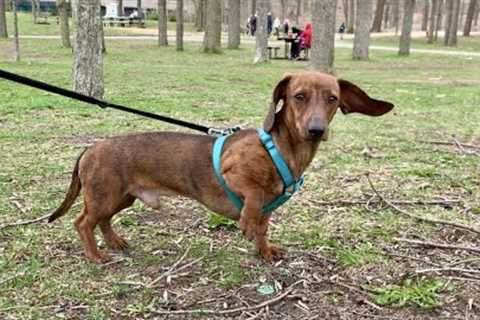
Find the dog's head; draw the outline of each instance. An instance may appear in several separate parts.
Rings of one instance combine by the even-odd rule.
[[[352,83],[329,75],[316,72],[302,72],[287,75],[278,83],[273,93],[273,100],[263,126],[265,131],[270,132],[274,127],[283,123],[289,128],[295,130],[295,134],[303,140],[317,141],[326,140],[329,126],[339,107],[343,114],[356,112],[371,116],[379,116],[391,111],[394,105],[388,102],[372,99],[362,90]]]

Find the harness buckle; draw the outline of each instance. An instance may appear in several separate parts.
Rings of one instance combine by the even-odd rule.
[[[232,127],[223,129],[211,128],[208,129],[208,135],[215,136],[213,137],[218,137],[230,135],[236,132],[241,130],[241,127],[239,126],[236,126]]]

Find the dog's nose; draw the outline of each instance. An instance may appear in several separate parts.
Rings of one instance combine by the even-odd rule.
[[[308,128],[308,132],[310,136],[315,137],[320,137],[325,133],[326,129],[326,127],[322,120],[314,119],[311,121],[310,122]]]
[[[309,130],[308,131],[311,136],[322,136],[325,130],[323,129],[325,128],[309,128]]]

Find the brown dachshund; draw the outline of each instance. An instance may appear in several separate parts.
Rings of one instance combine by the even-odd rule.
[[[232,204],[216,178],[212,164],[212,148],[215,138],[210,136],[168,132],[134,134],[109,138],[95,144],[82,153],[76,163],[67,195],[60,207],[50,217],[49,222],[65,214],[83,188],[84,205],[83,212],[75,221],[75,226],[84,244],[86,257],[95,262],[108,261],[108,254],[98,250],[94,235],[94,229],[98,224],[107,245],[112,249],[123,249],[128,246],[127,242],[113,231],[111,224],[111,216],[132,205],[137,198],[152,208],[159,208],[160,197],[180,195],[195,199],[211,210],[239,221],[240,228],[247,239],[256,241],[256,246],[261,256],[268,260],[280,258],[284,250],[267,242],[267,232],[270,215],[261,213],[263,205],[273,201],[283,190],[283,183],[269,155],[263,146],[255,130],[242,130],[230,136],[226,142],[221,158],[221,172],[229,188],[243,200],[244,205],[241,212]],[[378,116],[390,111],[394,106],[390,103],[372,99],[362,90],[350,82],[316,72],[304,72],[284,76],[273,91],[273,101],[263,126],[272,136],[275,143],[295,177],[300,177],[312,160],[322,140],[326,140],[328,127],[339,107],[344,114],[356,112],[372,116]]]

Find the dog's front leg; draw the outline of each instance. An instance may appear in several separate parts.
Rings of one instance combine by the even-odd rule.
[[[269,221],[271,214],[265,214],[267,215],[262,215],[256,229],[256,246],[258,251],[263,258],[268,261],[280,259],[284,254],[284,250],[276,245],[269,244],[267,237],[267,233],[268,229]]]
[[[241,229],[245,237],[250,241],[254,239],[256,235],[257,225],[259,224],[262,213],[263,202],[264,198],[264,193],[262,189],[258,190],[250,190],[248,194],[245,194],[244,206],[242,210],[241,215],[239,222],[240,229]]]

